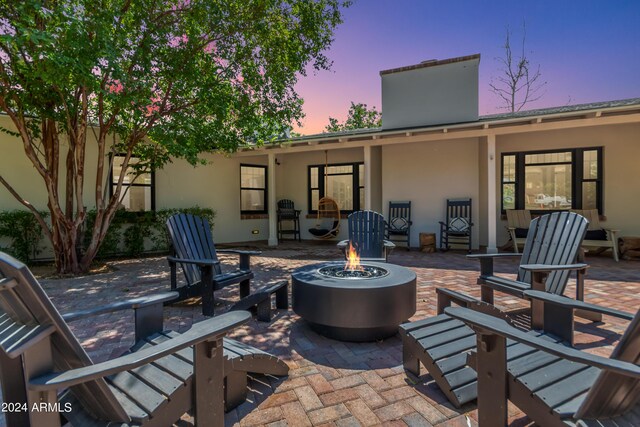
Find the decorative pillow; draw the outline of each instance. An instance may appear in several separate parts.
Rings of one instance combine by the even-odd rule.
[[[454,217],[450,219],[449,224],[449,231],[456,232],[466,232],[469,228],[469,222],[466,218],[462,217]]]
[[[406,218],[398,217],[391,219],[389,226],[390,224],[390,231],[406,231],[408,228],[408,222]]]

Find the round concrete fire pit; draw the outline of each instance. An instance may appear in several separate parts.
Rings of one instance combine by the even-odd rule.
[[[414,272],[404,267],[391,264],[372,262],[364,262],[361,270],[353,272],[344,269],[345,262],[332,262],[305,266],[294,271],[292,275],[292,290],[293,310],[311,325],[315,331],[330,338],[346,341],[373,341],[394,335],[397,331],[399,324],[410,318],[416,312],[416,276]]]

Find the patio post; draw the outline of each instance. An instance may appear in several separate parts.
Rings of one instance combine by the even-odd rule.
[[[372,194],[371,179],[372,173],[371,169],[372,147],[368,145],[363,147],[364,149],[364,188],[364,210],[372,210]]]
[[[367,145],[363,147],[364,153],[364,206],[359,207],[362,209],[371,210],[378,212],[382,212],[382,195],[381,191],[382,185],[382,178],[381,174],[382,162],[382,151],[380,146],[373,146]]]
[[[486,136],[487,144],[487,247],[486,249],[487,253],[497,253],[498,251],[496,241],[497,241],[496,230],[497,215],[496,206],[496,138],[495,134],[490,134]]]
[[[269,229],[268,246],[278,246],[277,229],[277,219],[276,196],[276,158],[274,153],[268,153],[268,175],[267,173],[268,180],[267,186],[268,208],[268,219]]]

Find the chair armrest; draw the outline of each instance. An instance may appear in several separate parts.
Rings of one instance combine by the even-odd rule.
[[[482,254],[475,254],[467,255],[467,258],[472,259],[477,259],[480,261],[481,277],[487,277],[493,275],[493,260],[496,258],[517,257],[521,257],[523,254],[515,253],[509,253]]]
[[[214,338],[223,336],[228,332],[251,319],[250,313],[245,311],[234,311],[198,323],[181,335],[156,345],[104,362],[93,365],[60,372],[49,373],[29,380],[28,390],[39,391],[55,390],[68,387],[139,367],[165,356],[176,353],[180,350]]]
[[[611,359],[580,351],[570,347],[552,342],[539,338],[508,325],[504,320],[471,310],[462,308],[451,307],[445,309],[445,313],[452,317],[462,321],[469,325],[475,329],[480,330],[484,333],[489,332],[527,345],[565,359],[610,371],[626,376],[640,379],[640,366],[615,359]]]
[[[221,261],[209,259],[184,259],[171,256],[168,256],[167,259],[170,263],[176,263],[195,264],[201,267],[208,266],[212,266],[219,265]]]
[[[467,258],[472,259],[481,259],[479,260],[486,259],[501,258],[516,257],[520,257],[523,255],[522,254],[510,252],[506,252],[504,253],[482,254],[472,254],[466,255]]]
[[[391,250],[395,248],[396,247],[395,243],[392,242],[388,240],[384,240],[383,244],[384,246],[387,250]]]
[[[157,294],[118,302],[89,309],[68,313],[62,315],[63,319],[68,322],[92,316],[123,310],[130,309],[134,310],[156,304],[161,304],[178,298],[179,294],[176,292],[167,292],[165,293]]]
[[[339,242],[336,245],[339,249],[344,250],[345,250],[349,243],[349,240],[343,240]]]
[[[586,270],[590,265],[582,263],[576,263],[578,264],[556,265],[534,264],[524,264],[520,265],[520,268],[526,271],[535,272],[567,271]]]
[[[261,255],[262,251],[239,250],[231,249],[217,249],[216,252],[219,253],[225,253],[243,255],[254,256]]]
[[[633,314],[593,304],[559,295],[553,294],[547,292],[531,290],[527,290],[523,292],[524,296],[533,299],[540,300],[546,303],[574,309],[579,309],[593,312],[600,313],[627,320],[632,320],[634,316]]]

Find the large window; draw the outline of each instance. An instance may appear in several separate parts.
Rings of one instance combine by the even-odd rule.
[[[256,165],[240,165],[240,186],[241,214],[267,213],[266,203],[267,167]]]
[[[602,147],[536,152],[504,153],[502,157],[502,210],[513,209],[526,209],[539,212],[572,209],[598,209],[602,215]]]
[[[336,201],[341,211],[347,213],[360,210],[364,207],[364,163],[349,163],[347,164],[321,165],[315,165],[309,166],[308,210],[312,213],[317,212],[318,202],[321,197],[330,197]]]
[[[121,193],[121,204],[127,211],[146,211],[155,210],[155,206],[154,175],[153,171],[146,171],[136,167],[140,163],[140,159],[136,157],[131,157],[124,177]],[[123,167],[122,163],[124,156],[122,155],[114,155],[110,177],[111,186],[110,189],[112,195],[115,190]]]

